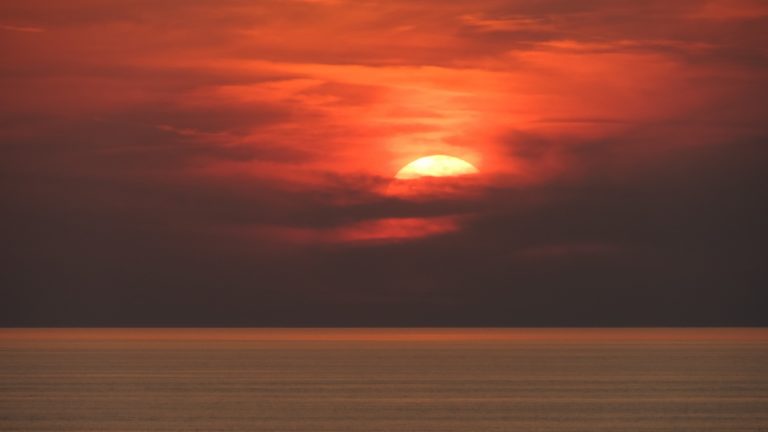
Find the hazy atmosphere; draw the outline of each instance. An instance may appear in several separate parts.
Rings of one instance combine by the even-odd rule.
[[[6,245],[2,250],[0,324],[31,326],[441,326],[768,325],[765,254],[768,184],[768,5],[761,1],[371,1],[28,1],[0,2],[0,88],[5,102],[0,107],[0,229]],[[404,193],[396,174],[414,159],[447,154],[472,167],[471,180],[419,186],[419,193]]]

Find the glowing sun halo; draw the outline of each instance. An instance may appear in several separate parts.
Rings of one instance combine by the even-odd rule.
[[[402,180],[423,177],[436,177],[457,176],[471,174],[475,174],[479,172],[477,168],[468,162],[459,158],[446,155],[430,155],[414,160],[399,170],[394,178]]]

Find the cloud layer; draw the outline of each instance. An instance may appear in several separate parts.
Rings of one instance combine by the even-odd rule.
[[[0,4],[0,89],[6,101],[0,108],[3,227],[9,246],[4,254],[2,324],[59,325],[765,325],[765,220],[768,75],[768,7],[757,1],[457,1],[453,2],[359,1],[126,1],[119,4],[78,0],[65,2],[21,1]],[[385,193],[395,173],[406,163],[428,154],[450,154],[470,161],[483,173],[468,193],[409,198]]]

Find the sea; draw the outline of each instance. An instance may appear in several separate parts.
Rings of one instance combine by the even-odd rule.
[[[5,329],[0,329],[0,431],[144,431],[409,432],[692,431],[768,431],[768,329],[760,328],[362,328],[148,329]]]

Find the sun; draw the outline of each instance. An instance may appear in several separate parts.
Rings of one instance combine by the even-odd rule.
[[[430,155],[414,160],[399,170],[395,176],[395,179],[403,180],[424,177],[438,177],[457,176],[475,174],[479,172],[475,166],[464,160],[456,157],[445,155]]]

